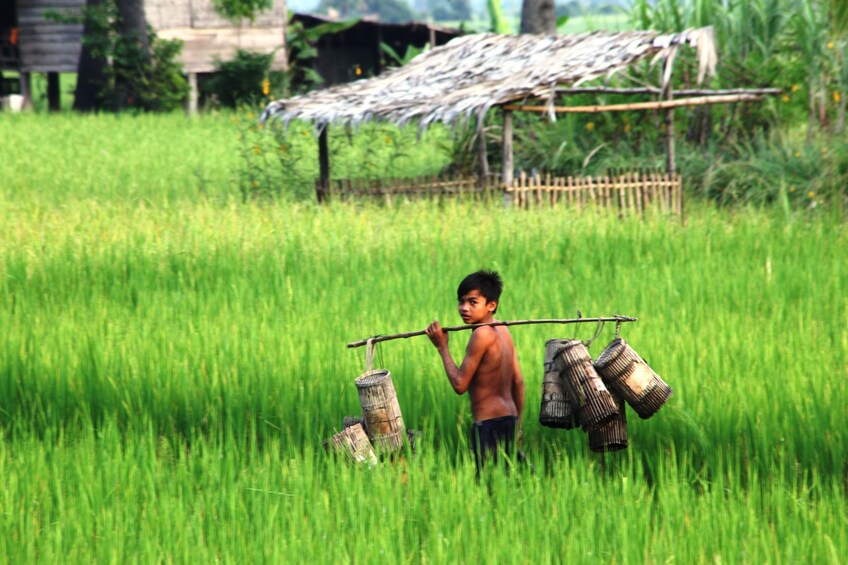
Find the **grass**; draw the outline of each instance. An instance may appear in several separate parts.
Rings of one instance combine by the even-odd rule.
[[[0,168],[0,279],[0,552],[0,562],[316,561],[645,562],[839,562],[848,549],[846,438],[843,413],[848,396],[848,269],[845,225],[803,213],[691,203],[687,225],[661,217],[621,220],[598,211],[520,211],[473,203],[319,206],[297,201],[239,203],[234,186],[238,171],[238,127],[225,115],[190,120],[180,117],[0,117],[0,132],[11,148]],[[623,313],[641,318],[622,333],[676,391],[665,408],[646,422],[629,413],[630,448],[614,455],[590,454],[583,433],[542,429],[538,423],[544,341],[552,337],[591,337],[595,328],[519,327],[513,333],[527,383],[524,442],[535,471],[494,472],[477,486],[465,436],[470,417],[467,401],[451,393],[432,347],[422,338],[382,344],[377,360],[392,372],[407,426],[423,430],[423,447],[413,458],[368,470],[353,468],[324,456],[319,443],[359,409],[353,379],[364,370],[364,352],[343,345],[369,335],[421,328],[433,318],[455,323],[454,287],[465,273],[482,266],[500,269],[507,284],[499,314],[504,319]],[[439,156],[434,140],[416,153],[419,168]],[[386,142],[373,135],[354,139],[352,152]],[[596,356],[613,334],[609,326],[589,351]],[[451,337],[453,354],[460,357],[467,335]],[[196,167],[203,167],[207,190],[198,190]]]

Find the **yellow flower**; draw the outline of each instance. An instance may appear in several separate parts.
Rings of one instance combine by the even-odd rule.
[[[794,190],[796,190],[794,186],[790,186],[789,188],[789,192],[791,193],[796,191]]]
[[[247,119],[249,120],[253,120],[255,116],[254,115],[252,112],[249,112],[247,115]]]
[[[252,186],[255,188],[258,187],[258,182],[257,180],[253,180],[252,182]]]
[[[784,95],[782,96],[782,100],[784,103],[788,103],[790,100],[790,96],[788,95]]]
[[[259,155],[261,152],[261,148],[258,146],[260,145],[254,145],[253,148],[253,152],[255,155]]]
[[[809,191],[811,192],[808,192],[808,196],[810,199],[814,198],[815,194],[813,191]]]
[[[304,137],[308,136],[309,135],[308,131],[304,130],[303,131],[302,133]]]
[[[829,41],[827,44],[828,49],[833,49],[835,46],[835,42],[833,41]]]
[[[841,96],[840,92],[836,91],[834,91],[833,94],[833,99],[835,103],[839,103],[841,100]]]
[[[800,87],[797,84],[793,84],[791,87],[791,92],[793,92],[793,93],[798,91]]]
[[[267,78],[262,81],[262,91],[263,95],[268,96],[270,93],[270,82]]]
[[[794,155],[796,158],[800,158],[801,157],[801,153],[796,151],[794,154]]]
[[[234,125],[238,123],[238,118],[235,116],[234,115],[231,119],[231,121]]]
[[[586,130],[590,131],[594,131],[593,130],[595,126],[594,122],[588,122],[585,126]]]
[[[355,69],[355,74],[356,76],[360,76],[362,75],[362,71],[361,67],[357,66]]]
[[[386,144],[391,144],[392,142],[392,138],[389,136],[387,134],[384,138]]]

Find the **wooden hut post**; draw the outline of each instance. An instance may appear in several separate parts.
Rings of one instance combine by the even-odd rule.
[[[32,88],[31,73],[22,71],[19,74],[20,92],[23,98],[23,108],[28,109],[32,109],[33,105],[32,94]]]
[[[47,87],[48,109],[52,112],[57,112],[61,110],[61,102],[60,79],[58,72],[47,72]]]
[[[188,115],[193,116],[197,114],[198,110],[198,103],[199,97],[197,77],[197,73],[189,72],[188,77],[189,92],[187,102],[186,111]]]
[[[666,132],[667,156],[666,170],[669,175],[675,174],[675,150],[674,127],[674,108],[669,107],[665,111],[664,121]],[[672,64],[673,56],[667,56],[664,61],[663,66],[663,75],[668,74],[668,81],[663,87],[661,98],[664,100],[672,100],[673,96],[672,82],[670,75],[670,70],[666,71],[666,68]]]
[[[484,116],[477,116],[477,138],[478,160],[479,187],[483,187],[489,174],[489,165],[488,161],[485,137],[485,121]]]
[[[319,182],[316,192],[316,196],[319,203],[324,203],[329,187],[330,176],[329,161],[328,138],[328,130],[329,126],[325,125],[321,131],[318,138],[319,160]]]
[[[504,204],[509,207],[512,203],[512,195],[505,190],[513,185],[513,172],[514,168],[513,159],[513,145],[512,112],[509,110],[504,110],[503,115],[503,137],[502,182],[504,189]]]

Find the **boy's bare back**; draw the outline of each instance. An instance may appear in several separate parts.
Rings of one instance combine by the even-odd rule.
[[[474,330],[466,352],[466,358],[474,354],[474,348],[483,347],[483,354],[471,380],[468,390],[473,414],[475,422],[505,416],[519,416],[518,410],[512,393],[517,369],[517,361],[514,344],[507,327],[482,327]]]

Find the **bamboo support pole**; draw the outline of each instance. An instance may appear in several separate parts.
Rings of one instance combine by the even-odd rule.
[[[615,323],[636,322],[638,318],[627,316],[617,316],[586,318],[556,319],[537,319],[502,321],[487,323],[446,327],[441,328],[446,332],[462,331],[481,327],[510,326],[540,324],[569,324],[615,322]],[[378,335],[371,338],[352,342],[347,344],[347,348],[354,348],[367,345],[369,342],[375,344],[381,342],[399,339],[405,339],[426,334],[425,330],[416,331],[387,335]]]
[[[667,109],[679,107],[754,101],[761,101],[764,96],[756,94],[742,94],[738,95],[726,95],[682,98],[652,102],[627,103],[623,104],[576,106],[553,106],[553,111],[557,113],[595,113],[621,111]],[[550,111],[550,107],[538,105],[505,105],[504,110],[544,113]]]

